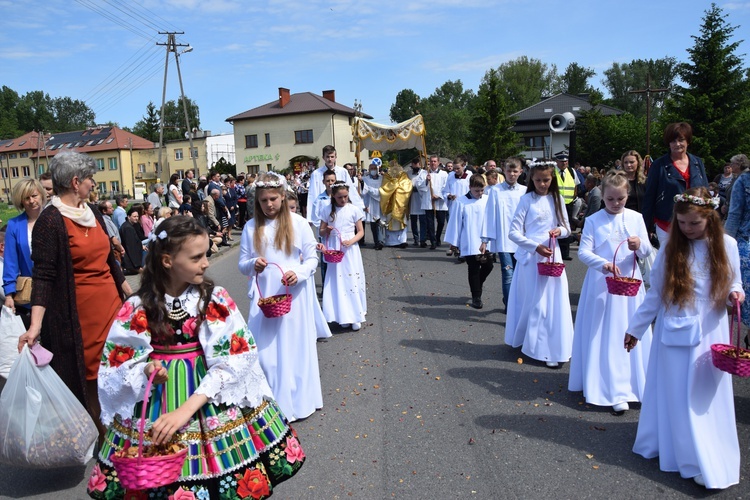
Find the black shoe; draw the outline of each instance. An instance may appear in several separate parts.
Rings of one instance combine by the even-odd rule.
[[[475,298],[470,302],[468,304],[469,306],[476,309],[481,309],[483,308],[483,304],[480,298]]]
[[[435,250],[437,248],[436,245],[432,244],[429,248],[431,250]]]
[[[421,241],[419,245],[420,247],[421,248],[427,248],[427,244],[426,241],[422,241],[422,243]]]
[[[408,244],[407,243],[403,243],[398,245],[398,248],[403,249],[407,248],[408,246]]]
[[[573,259],[569,255],[567,256],[563,256],[562,259],[566,261],[572,261]]]
[[[415,240],[412,245],[415,247],[419,247],[420,245],[420,243],[416,240]]]
[[[465,258],[461,257],[458,257],[457,260],[458,263],[463,263],[465,262]]]
[[[383,249],[383,245],[379,243],[380,244],[375,245],[375,250],[381,250]]]

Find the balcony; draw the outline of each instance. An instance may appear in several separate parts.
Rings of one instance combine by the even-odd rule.
[[[150,171],[152,172],[136,172],[135,175],[135,179],[138,180],[155,180],[157,179],[157,175],[155,171]]]

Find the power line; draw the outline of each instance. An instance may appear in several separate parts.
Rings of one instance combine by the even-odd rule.
[[[150,20],[150,19],[139,13],[134,13],[134,12],[125,10],[115,3],[110,0],[104,0],[105,2],[124,14],[129,17],[139,22],[149,29],[154,29],[157,31],[163,31],[163,28]]]
[[[78,3],[83,6],[88,8],[125,29],[135,34],[148,40],[152,36],[138,27],[125,20],[113,15],[89,1],[83,0],[74,0]]]
[[[143,56],[128,64],[129,61],[137,56],[142,52],[148,53],[148,49],[154,49],[156,46],[151,44],[157,39],[154,37],[142,47],[127,59],[108,76],[86,94],[83,99],[85,101],[92,99],[101,92],[104,91],[106,86],[120,74],[121,70],[124,72],[125,70],[130,68],[138,62]]]
[[[155,51],[148,55],[147,59],[139,63],[138,67],[131,71],[124,71],[114,77],[120,77],[115,81],[111,82],[106,89],[105,89],[96,96],[93,96],[86,102],[90,105],[95,105],[109,98],[111,94],[116,93],[121,86],[126,85],[128,81],[139,78],[143,74],[150,71],[154,66],[158,64],[159,57],[157,52]]]
[[[114,101],[103,104],[103,106],[98,112],[103,113],[111,109],[154,77],[161,72],[161,65],[159,64],[152,72],[144,76],[139,80],[132,83],[130,87],[123,91]]]

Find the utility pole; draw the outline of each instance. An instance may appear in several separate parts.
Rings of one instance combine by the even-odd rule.
[[[651,79],[650,72],[647,76],[647,84],[645,89],[633,90],[629,91],[630,94],[646,94],[647,128],[647,147],[646,156],[650,157],[650,143],[651,109],[651,93],[669,92],[669,88],[659,88],[655,89],[651,88]]]
[[[158,32],[162,35],[167,35],[167,43],[157,43],[158,46],[166,46],[166,52],[164,77],[161,110],[160,115],[159,144],[157,176],[161,181],[161,175],[163,168],[162,159],[164,120],[164,113],[166,98],[166,91],[169,55],[170,53],[174,53],[176,62],[184,113],[185,123],[189,140],[190,154],[192,158],[196,176],[198,176],[197,161],[193,154],[193,140],[187,109],[187,102],[184,93],[179,62],[179,54],[194,50],[189,44],[180,44],[176,43],[175,35],[184,34],[184,32]],[[177,47],[186,47],[185,51],[178,53],[177,51]]]

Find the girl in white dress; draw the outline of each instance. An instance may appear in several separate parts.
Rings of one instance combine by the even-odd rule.
[[[476,309],[483,309],[482,292],[483,284],[493,269],[493,256],[487,246],[481,249],[482,241],[480,236],[487,202],[487,198],[484,194],[485,186],[484,178],[480,175],[473,175],[470,180],[468,193],[457,198],[453,207],[453,212],[448,224],[445,239],[465,260],[468,266],[468,278],[472,299],[468,305]]]
[[[291,421],[307,417],[323,406],[316,342],[316,323],[309,320],[315,317],[316,299],[309,286],[314,277],[318,262],[315,250],[316,242],[309,224],[300,216],[289,211],[283,185],[277,178],[263,175],[255,184],[256,189],[254,218],[246,224],[243,230],[240,248],[239,269],[241,273],[250,277],[249,284],[250,309],[248,323],[257,341],[260,363],[275,397],[285,415]],[[257,305],[258,299],[285,293],[285,282],[292,297],[291,312],[279,317],[267,318]]]
[[[552,256],[556,262],[561,262],[561,255],[557,244],[552,251],[547,247],[551,237],[566,238],[570,233],[566,210],[553,170],[556,164],[550,160],[531,163],[527,192],[521,199],[512,220],[509,237],[519,247],[516,253],[517,264],[511,284],[506,325],[505,342],[514,347],[522,346],[522,352],[531,358],[546,362],[547,367],[556,368],[562,362],[568,361],[572,353],[573,325],[568,292],[568,283],[565,271],[558,277],[541,276],[537,270],[537,264]]]
[[[724,234],[716,203],[705,187],[697,187],[676,196],[668,242],[656,257],[651,276],[651,286],[644,301],[631,319],[625,335],[625,348],[632,350],[654,320],[653,340],[641,413],[633,451],[649,459],[659,456],[660,470],[679,473],[684,478],[692,478],[699,484],[711,489],[723,489],[740,482],[740,457],[733,396],[732,376],[716,368],[712,363],[711,344],[730,342],[726,304],[744,301],[737,244],[735,240]]]
[[[579,259],[588,267],[579,302],[570,368],[569,391],[582,391],[587,402],[598,406],[612,406],[615,413],[620,415],[629,408],[628,402],[642,399],[651,340],[648,330],[643,342],[629,354],[621,348],[621,327],[627,323],[645,297],[644,286],[640,287],[636,297],[608,294],[606,277],[615,271],[629,278],[635,265],[635,279],[642,280],[640,270],[634,260],[633,251],[638,258],[647,258],[652,250],[643,218],[638,212],[625,208],[629,193],[629,183],[624,171],[611,170],[604,177],[601,186],[605,207],[586,219],[578,252]],[[617,261],[614,267],[612,262],[616,250]]]
[[[340,237],[341,250],[345,253],[340,263],[329,263],[325,278],[323,290],[323,312],[327,322],[335,322],[346,328],[350,326],[357,332],[365,320],[367,308],[364,268],[358,242],[364,235],[363,222],[364,212],[349,201],[349,188],[345,183],[335,182],[331,189],[331,209],[321,213],[320,234],[331,241]],[[319,244],[319,249],[323,250],[323,245]]]

